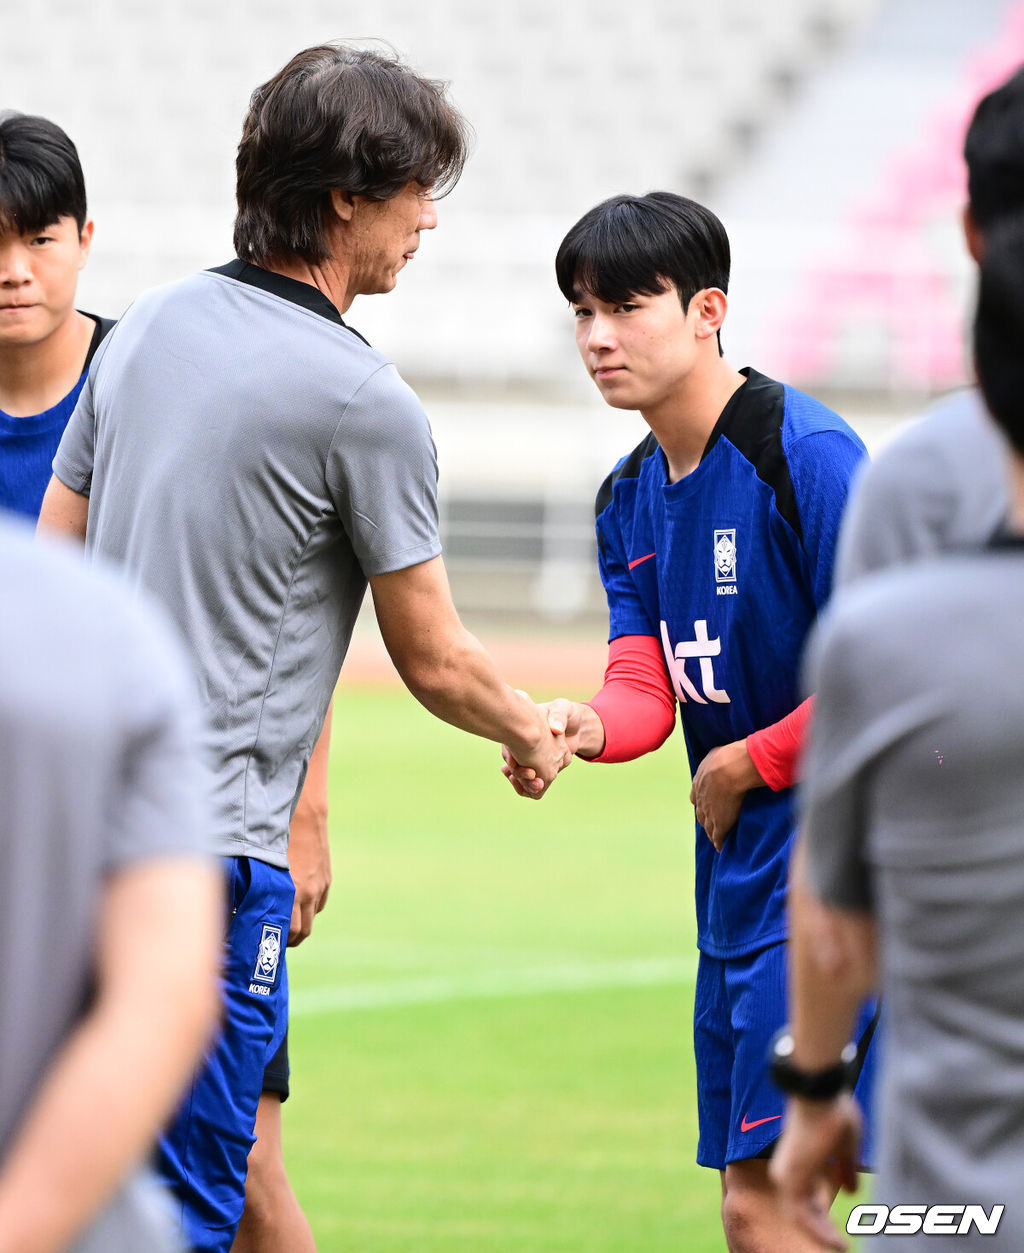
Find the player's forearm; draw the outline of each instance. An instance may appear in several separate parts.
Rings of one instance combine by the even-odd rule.
[[[808,698],[781,720],[748,736],[745,742],[746,751],[758,775],[758,782],[749,786],[761,786],[765,784],[775,791],[793,786],[797,781],[797,772],[801,755],[808,736],[814,703],[813,696]]]
[[[599,758],[604,752],[606,745],[606,733],[603,720],[595,708],[589,703],[576,703],[572,707],[572,716],[578,729],[572,742],[575,755],[587,760]]]
[[[222,890],[220,874],[206,865],[180,863],[166,866],[167,881],[157,890],[165,904],[147,894],[126,906],[135,921],[140,911],[151,913],[162,934],[155,945],[133,925],[120,931],[116,941],[128,948],[139,939],[138,951],[120,963],[133,969],[129,979],[116,978],[109,989],[101,979],[97,1000],[52,1065],[6,1155],[0,1177],[0,1245],[6,1253],[48,1253],[61,1248],[89,1222],[145,1153],[175,1104],[212,1029],[218,1004],[216,969]]]
[[[799,847],[793,859],[789,895],[790,947],[790,1012],[795,1046],[794,1060],[802,1069],[814,1071],[834,1064],[850,1039],[859,1009],[875,985],[875,927],[871,915],[836,909],[822,902],[807,883],[802,870],[803,854]]]
[[[86,537],[89,507],[89,498],[73,491],[61,482],[56,476],[52,476],[44,496],[37,525],[37,533],[41,535],[59,535],[76,540],[84,544]]]

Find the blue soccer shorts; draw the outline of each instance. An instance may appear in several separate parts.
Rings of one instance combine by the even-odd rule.
[[[698,1164],[722,1171],[729,1162],[768,1156],[782,1128],[785,1099],[769,1078],[767,1059],[770,1041],[787,1019],[787,945],[783,941],[752,954],[722,961],[700,953],[695,996],[694,1031],[699,1121]],[[865,1051],[855,1094],[864,1113],[865,1130],[861,1148],[862,1165],[871,1164],[871,1103],[877,1041],[872,1039],[875,1004],[870,1002],[861,1013],[856,1039],[865,1039]]]
[[[223,1027],[178,1112],[158,1144],[155,1166],[174,1196],[184,1236],[195,1253],[229,1253],[244,1206],[247,1163],[266,1066],[281,1044],[287,1025],[288,998],[285,953],[295,888],[288,871],[247,857],[226,858],[230,906],[222,980],[224,1007]]]

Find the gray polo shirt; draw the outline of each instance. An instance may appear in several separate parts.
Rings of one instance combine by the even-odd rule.
[[[955,1248],[1024,1249],[1024,894],[1024,629],[1024,540],[1006,546],[968,556],[946,556],[862,578],[838,594],[814,638],[806,677],[817,703],[801,796],[810,881],[822,898],[838,906],[873,910],[880,930],[881,983],[887,1014],[878,1109],[881,1122],[877,1200],[889,1203],[1006,1204],[998,1238],[951,1239]],[[922,1249],[945,1247],[941,1239],[920,1238]]]
[[[852,490],[840,534],[834,578],[838,587],[860,575],[955,548],[987,542],[1005,521],[1008,509],[1008,487],[1005,439],[987,416],[980,393],[972,387],[944,398],[883,449],[874,460],[863,467]]]
[[[129,598],[120,582],[98,569],[85,569],[78,552],[34,541],[29,530],[0,519],[0,579],[5,590],[0,625],[0,947],[0,1160],[53,1058],[88,1005],[92,975],[96,902],[109,875],[143,860],[170,855],[205,856],[209,838],[208,783],[196,747],[200,717],[192,677],[170,628]],[[162,1196],[151,1177],[133,1174],[74,1253],[133,1253],[176,1248]]]
[[[393,365],[344,324],[335,307],[314,287],[237,261],[146,294],[129,309],[102,346],[53,464],[56,476],[72,490],[90,496],[87,547],[119,563],[168,607],[194,654],[207,716],[206,746],[217,774],[217,851],[287,866],[288,824],[347,649],[368,578],[412,566],[438,555],[435,451],[426,414]]]

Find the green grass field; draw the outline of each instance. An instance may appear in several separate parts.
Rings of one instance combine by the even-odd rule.
[[[309,941],[291,954],[293,1095],[284,1112],[288,1167],[323,1253],[549,1253],[647,1253],[721,1250],[717,1175],[695,1166],[696,1124],[690,1021],[693,991],[692,817],[681,737],[648,759],[614,768],[574,764],[542,803],[517,799],[501,776],[496,747],[441,726],[400,689],[342,685],[336,702],[331,795],[335,877],[330,900]]]

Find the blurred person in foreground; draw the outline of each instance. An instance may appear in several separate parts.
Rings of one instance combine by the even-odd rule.
[[[62,129],[46,118],[12,112],[0,115],[0,505],[35,521],[51,476],[53,458],[85,382],[90,363],[114,321],[75,309],[77,279],[89,256],[95,226],[88,216],[85,180],[75,145]],[[251,1237],[253,1253],[258,1253],[262,1236],[296,1253],[315,1246],[286,1174],[281,1143],[281,1105],[290,1092],[287,1036],[267,1066],[257,1119],[257,1140],[250,1155],[243,1240]],[[288,944],[298,944],[310,933],[315,913],[324,905],[330,881],[327,829],[326,762],[329,746],[329,725],[316,749],[291,825],[289,867],[297,887]]]
[[[731,1253],[768,1249],[796,1253],[811,1246],[784,1216],[766,1171],[780,1127],[784,1100],[764,1074],[764,1051],[785,1017],[785,898],[794,816],[791,789],[766,787],[747,739],[776,741],[798,717],[798,663],[805,637],[830,592],[835,540],[851,476],[865,454],[860,440],[842,420],[815,399],[750,369],[735,370],[722,354],[720,334],[726,311],[731,252],[723,225],[708,209],[676,194],[657,192],[642,197],[618,196],[595,207],[570,230],[557,253],[558,286],[573,307],[580,357],[608,405],[641,412],[651,434],[612,471],[596,498],[599,564],[610,613],[609,663],[602,690],[588,703],[553,701],[550,712],[577,756],[604,762],[625,761],[658,748],[672,731],[678,702],[694,784],[698,966],[694,1027],[700,1133],[697,1161],[721,1174],[723,1227]],[[726,818],[710,813],[699,781],[717,762],[742,775],[744,797]],[[505,769],[517,791],[529,796],[530,776],[511,752]],[[870,1006],[863,1019],[863,1062],[872,1027]]]
[[[227,860],[232,882],[224,1033],[160,1146],[160,1170],[177,1195],[187,1237],[198,1251],[229,1250],[242,1212],[246,1166],[266,1063],[284,1037],[288,991],[281,955],[292,913],[293,887],[288,874],[288,827],[368,583],[385,645],[407,687],[432,713],[467,731],[506,743],[547,784],[570,758],[564,736],[552,733],[544,713],[502,681],[490,657],[461,624],[451,600],[438,535],[436,456],[426,415],[391,363],[342,320],[357,295],[389,292],[438,218],[433,194],[454,184],[466,159],[466,125],[438,84],[415,74],[391,55],[329,44],[304,50],[253,93],[238,152],[235,261],[141,296],[104,341],[54,462],[39,525],[83,538],[89,551],[116,561],[167,605],[193,650],[207,710],[207,745],[217,778],[216,848]]]
[[[9,112],[0,113],[0,506],[35,520],[51,473],[52,460],[84,384],[90,363],[114,321],[75,309],[77,279],[88,259],[95,225],[88,216],[85,182],[76,147],[60,126],[42,117]]]
[[[887,1021],[878,1097],[880,1141],[876,1203],[955,1206],[1006,1207],[994,1237],[969,1226],[949,1247],[1018,1250],[1024,1247],[1024,955],[1024,777],[1019,766],[1024,735],[1024,631],[1024,219],[998,223],[986,232],[974,341],[977,375],[987,409],[1010,445],[1006,458],[1010,508],[1008,530],[990,543],[865,577],[842,591],[814,640],[806,673],[818,699],[803,783],[801,836],[790,901],[792,936],[792,1024],[783,1038],[787,1069],[799,1075],[837,1074],[861,996],[876,986],[886,998]],[[796,1217],[821,1248],[844,1248],[817,1199],[819,1185],[855,1162],[860,1112],[846,1090],[790,1099],[772,1174]],[[900,1247],[942,1248],[944,1243],[926,1230]],[[947,1216],[941,1231],[956,1231],[962,1215]]]
[[[209,781],[198,757],[199,717],[193,679],[176,640],[155,613],[133,602],[112,575],[83,568],[76,556],[33,541],[31,531],[5,517],[0,520],[0,574],[6,594],[0,624],[0,910],[0,1003],[0,1245],[6,1253],[162,1253],[180,1248],[169,1197],[142,1164],[214,1029],[218,1004],[217,973],[224,906],[223,878],[210,850]]]
[[[1005,468],[1006,440],[988,416],[978,387],[970,387],[951,394],[885,447],[857,479],[840,537],[836,575],[839,585],[876,570],[967,544],[987,542],[1005,520],[1009,505]],[[961,214],[966,247],[975,264],[984,259],[988,232],[1002,219],[1024,210],[1024,68],[979,102],[966,133],[963,152],[967,168],[968,201]]]

